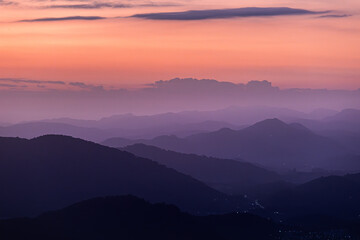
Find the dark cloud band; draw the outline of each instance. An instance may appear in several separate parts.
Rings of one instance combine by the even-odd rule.
[[[324,15],[318,17],[320,18],[342,18],[349,17],[352,15],[346,14],[327,14],[329,15]]]
[[[0,78],[0,82],[5,82],[18,83],[22,83],[39,84],[52,84],[65,85],[65,82],[61,81],[50,81],[32,80],[25,79],[13,78]]]
[[[157,13],[137,14],[130,17],[157,20],[196,20],[215,19],[219,19],[241,17],[265,17],[270,16],[293,15],[321,14],[328,13],[330,11],[325,11],[319,12],[302,9],[297,9],[284,7],[276,8],[264,8],[251,7],[247,8],[222,9],[204,10],[196,10],[180,12],[165,12]]]
[[[99,20],[106,19],[105,17],[95,16],[72,16],[68,17],[52,18],[45,18],[29,19],[21,20],[17,22],[48,22],[63,21],[80,20],[92,21],[93,20]]]

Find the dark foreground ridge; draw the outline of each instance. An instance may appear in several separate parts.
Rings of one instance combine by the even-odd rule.
[[[55,239],[85,239],[89,240],[102,239],[155,239],[159,240],[166,239],[188,240],[192,239],[227,240],[243,239],[252,240],[270,240],[281,239],[285,240],[304,239],[345,239],[349,237],[356,240],[356,224],[352,223],[344,228],[337,228],[344,225],[333,226],[334,221],[327,223],[332,229],[327,226],[321,228],[301,227],[292,227],[278,224],[269,220],[254,215],[241,213],[235,213],[222,215],[196,216],[181,212],[177,207],[161,203],[153,204],[133,196],[120,196],[118,197],[111,197],[97,198],[77,203],[61,210],[46,213],[34,218],[13,219],[0,221],[0,234],[2,240],[36,239],[40,240]]]

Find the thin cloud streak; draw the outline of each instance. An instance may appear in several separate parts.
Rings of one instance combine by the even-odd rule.
[[[50,81],[32,80],[25,79],[11,78],[0,78],[0,82],[5,82],[18,83],[22,83],[39,84],[52,84],[65,85],[66,83],[62,81]]]
[[[94,9],[111,8],[115,8],[113,9],[120,8],[127,8],[146,7],[167,7],[178,6],[181,4],[169,3],[153,3],[135,4],[115,3],[111,3],[107,2],[101,3],[96,2],[94,3],[73,4],[57,4],[46,6],[43,8],[58,9]]]
[[[46,18],[28,19],[20,20],[17,22],[48,22],[65,21],[70,21],[77,20],[88,21],[101,20],[106,19],[108,18],[97,16],[69,16],[69,17],[51,18],[53,17]]]
[[[222,19],[240,17],[267,17],[289,15],[308,15],[323,14],[331,12],[329,11],[311,11],[303,9],[298,9],[285,7],[273,8],[266,8],[250,7],[245,8],[222,9],[202,10],[195,10],[180,12],[163,12],[157,13],[135,14],[130,17],[137,18],[147,19],[154,20],[195,20],[218,19]]]
[[[343,18],[350,17],[353,15],[345,14],[330,14],[328,15],[324,15],[318,17],[320,18]]]

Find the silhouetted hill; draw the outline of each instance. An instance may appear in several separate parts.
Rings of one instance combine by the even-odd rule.
[[[358,219],[360,212],[360,174],[354,174],[354,175],[322,177],[301,185],[276,194],[264,201],[264,205],[268,208],[278,211],[288,216],[322,215],[336,217],[354,219]]]
[[[43,240],[52,239],[86,239],[90,240],[94,239],[155,239],[162,240],[175,239],[182,240],[199,239],[230,240],[234,239],[265,240],[275,239],[278,234],[278,226],[271,222],[262,218],[247,214],[238,214],[216,215],[204,217],[196,217],[182,212],[175,206],[163,204],[151,204],[141,199],[131,196],[123,196],[121,197],[115,197],[97,198],[78,203],[58,211],[50,212],[43,214],[36,218],[30,219],[17,219],[0,221],[0,234],[2,240],[33,239]]]
[[[186,154],[165,150],[155,147],[142,144],[135,144],[122,149],[138,156],[148,158],[168,167],[176,170],[180,172],[191,176],[201,181],[206,183],[216,189],[229,193],[245,193],[244,191],[251,186],[253,187],[260,184],[264,184],[279,181],[280,177],[278,174],[250,164],[228,159],[221,159],[191,154]]]
[[[0,217],[21,216],[27,216],[47,210],[63,207],[70,203],[98,196],[125,194],[133,194],[154,201],[161,201],[176,204],[184,210],[201,213],[235,210],[237,206],[242,207],[244,203],[243,199],[230,199],[225,195],[214,190],[199,181],[147,159],[137,157],[129,153],[82,140],[63,136],[50,135],[29,140],[14,138],[0,138],[0,180],[1,184],[0,193]]]
[[[326,159],[330,157],[346,155],[348,154],[347,150],[339,144],[325,137],[317,135],[299,124],[287,124],[277,119],[269,119],[257,123],[247,128],[240,130],[222,129],[218,131],[193,135],[185,138],[179,138],[175,136],[163,136],[155,138],[151,140],[140,140],[130,142],[132,143],[142,143],[159,147],[164,149],[187,153],[191,153],[216,157],[220,158],[237,159],[241,158],[247,161],[260,164],[268,167],[289,169],[294,168],[309,169],[321,167],[327,169]],[[103,144],[115,146],[116,138],[105,142]]]
[[[107,131],[95,128],[80,127],[62,123],[48,122],[32,122],[30,123],[24,123],[12,125],[5,127],[0,127],[0,136],[5,137],[18,137],[30,139],[33,138],[49,134],[67,135],[92,141],[98,142],[117,135],[110,131]]]

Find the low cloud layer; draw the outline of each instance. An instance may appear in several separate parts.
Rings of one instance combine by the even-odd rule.
[[[163,112],[174,112],[190,110],[211,110],[225,108],[231,106],[266,106],[292,108],[301,111],[310,111],[317,108],[342,109],[347,108],[360,108],[360,90],[349,91],[343,90],[309,89],[280,89],[267,81],[252,81],[242,84],[237,84],[230,82],[224,82],[208,79],[199,80],[190,78],[184,79],[177,78],[166,81],[159,81],[136,90],[117,89],[96,84],[91,84],[83,82],[70,82],[55,89],[46,84],[29,84],[27,88],[21,85],[25,83],[0,82],[0,112],[7,112],[0,121],[20,121],[38,118],[71,117],[88,119],[93,118],[98,118],[108,115],[131,112],[135,114],[151,114]]]
[[[297,9],[284,7],[276,8],[264,8],[251,7],[247,8],[222,9],[204,10],[196,10],[180,12],[166,12],[156,13],[136,14],[131,17],[138,18],[148,19],[155,20],[197,20],[216,19],[220,19],[240,17],[268,17],[272,16],[293,15],[304,15],[329,13],[329,11],[325,11],[321,12],[311,11],[303,9]]]
[[[63,21],[80,20],[84,20],[89,21],[106,19],[105,17],[95,16],[69,16],[69,17],[51,18],[42,18],[30,19],[26,19],[18,21],[19,22],[48,22]]]
[[[94,91],[104,91],[104,87],[102,85],[98,85],[86,84],[82,82],[70,82],[69,85],[75,87],[80,87],[78,88]]]

